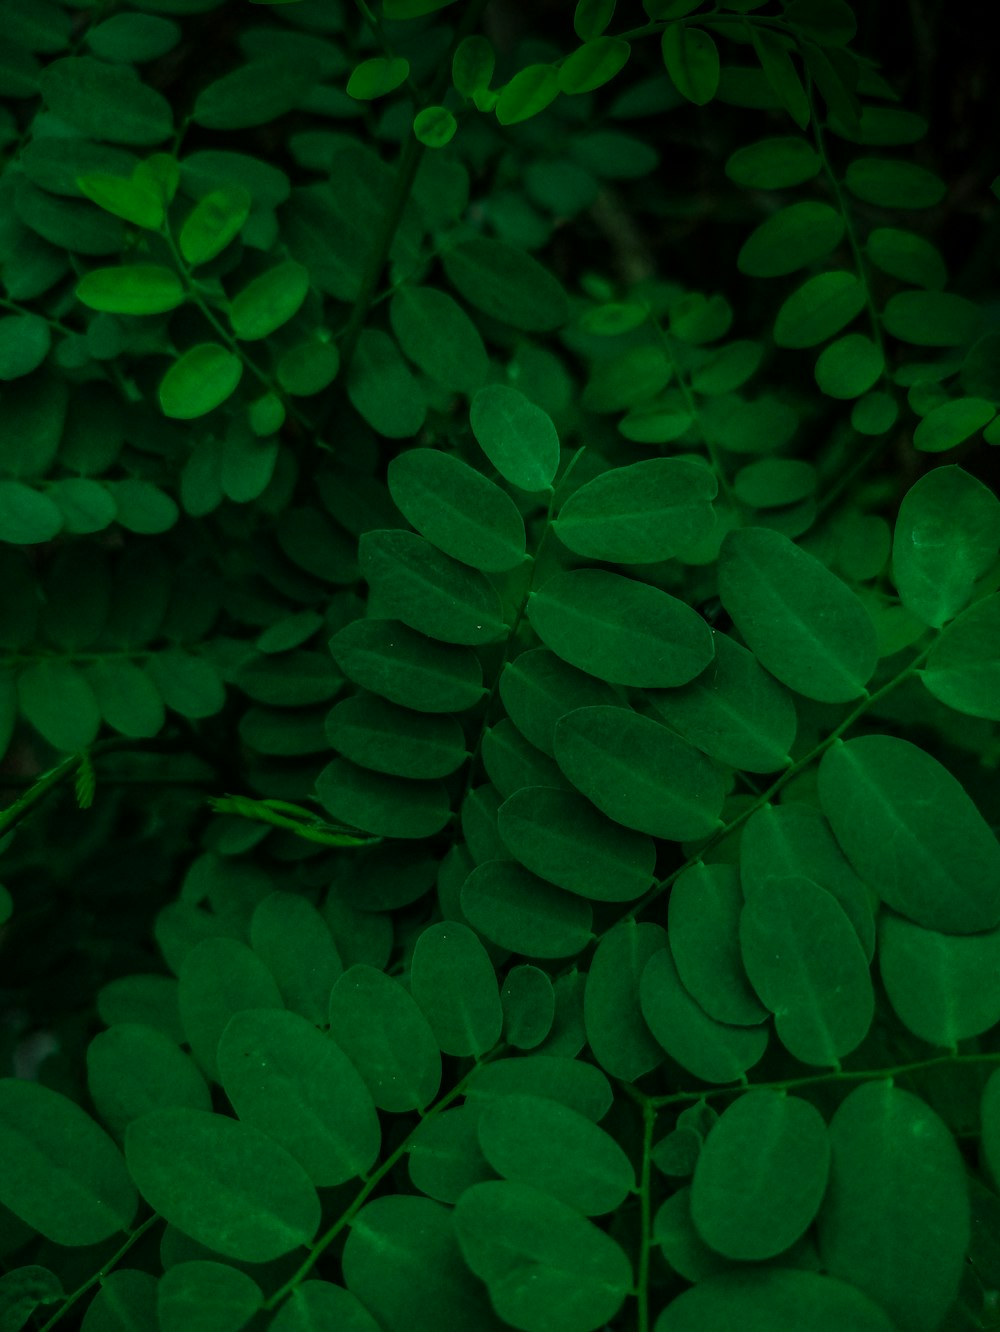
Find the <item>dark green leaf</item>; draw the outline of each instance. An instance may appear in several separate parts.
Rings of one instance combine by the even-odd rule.
[[[849,1327],[854,1332],[898,1332],[898,1328],[879,1305],[851,1284],[817,1272],[797,1269],[765,1267],[709,1274],[672,1301],[658,1321],[655,1332],[744,1332],[752,1318],[761,1329],[807,1327],[813,1332],[838,1332]]]
[[[219,1080],[216,1053],[219,1040],[231,1016],[245,1009],[270,1008],[282,1010],[283,1001],[276,983],[263,961],[243,943],[232,937],[209,937],[196,944],[184,957],[180,970],[178,997],[185,1038],[199,1063],[214,1082]]]
[[[455,1207],[455,1230],[467,1265],[486,1284],[493,1307],[504,1322],[531,1332],[589,1332],[603,1321],[613,1318],[623,1303],[632,1283],[631,1264],[618,1243],[567,1205],[526,1184],[509,1181],[486,1181],[469,1187]]]
[[[162,143],[173,131],[173,114],[170,104],[162,94],[143,84],[130,66],[109,64],[90,56],[65,56],[46,65],[39,78],[40,91],[50,111],[85,136],[114,143],[149,145]]]
[[[777,345],[787,348],[801,349],[814,346],[837,334],[858,315],[865,305],[867,297],[864,284],[851,272],[836,270],[810,277],[784,301],[775,319],[774,338]]]
[[[913,438],[914,448],[924,452],[940,452],[956,447],[987,426],[996,414],[996,407],[992,401],[976,397],[961,397],[943,403],[926,414],[917,424]]]
[[[366,963],[351,966],[337,981],[330,995],[330,1036],[354,1064],[379,1108],[397,1113],[425,1107],[437,1094],[442,1076],[439,1048],[431,1026],[413,997],[398,981]]]
[[[782,1091],[762,1090],[744,1094],[725,1110],[708,1135],[694,1171],[691,1196],[691,1217],[702,1239],[716,1251],[733,1260],[761,1260],[782,1253],[804,1234],[818,1212],[826,1187],[830,1161],[830,1143],[826,1123],[812,1103]]]
[[[351,403],[373,430],[389,439],[405,438],[418,434],[426,416],[426,404],[419,386],[391,336],[378,328],[365,328],[359,337],[346,382],[346,387]]]
[[[949,625],[947,632],[936,641],[919,676],[923,684],[935,698],[960,712],[973,716],[1000,720],[1000,595],[993,594],[975,602]]]
[[[548,332],[563,325],[569,317],[568,298],[562,286],[546,267],[517,247],[500,240],[477,237],[463,242],[443,251],[442,262],[449,281],[469,303],[490,316],[525,332]]]
[[[128,1125],[126,1133],[126,1161],[143,1197],[162,1217],[214,1252],[241,1262],[267,1262],[311,1242],[321,1219],[320,1203],[305,1171],[283,1147],[258,1129],[220,1114],[184,1108],[155,1110]]]
[[[560,86],[558,72],[553,65],[546,63],[537,63],[526,66],[519,70],[501,90],[495,109],[499,123],[504,126],[522,122],[538,114],[551,104],[559,96]]]
[[[403,351],[421,370],[439,383],[456,392],[472,394],[485,382],[488,368],[487,354],[479,330],[454,299],[436,288],[405,285],[399,288],[392,298],[389,309],[392,328]]]
[[[432,836],[444,827],[450,816],[450,803],[447,789],[441,781],[419,781],[378,773],[357,765],[345,758],[338,758],[327,765],[316,778],[316,792],[327,813],[338,823],[380,836],[402,838],[420,838]]]
[[[213,130],[237,130],[268,124],[294,109],[317,81],[320,72],[318,62],[308,57],[288,55],[278,55],[252,61],[217,79],[199,92],[190,117],[198,124]]]
[[[94,740],[100,728],[100,711],[91,684],[82,670],[63,658],[49,657],[27,666],[18,677],[18,693],[20,709],[23,715],[54,748],[66,752],[76,752],[86,749]]]
[[[428,715],[402,708],[386,700],[373,696],[354,696],[337,702],[327,715],[324,732],[330,744],[347,758],[373,770],[411,778],[435,778],[447,776],[462,764],[467,756],[465,737],[460,725],[454,717]]]
[[[482,935],[498,946],[529,957],[544,958],[570,957],[578,953],[592,937],[592,911],[589,903],[537,877],[515,861],[489,860],[473,868],[461,889],[461,906],[467,920]]]
[[[47,320],[36,314],[24,314],[0,318],[0,380],[9,381],[31,373],[45,360],[51,345],[51,330]]]
[[[319,1025],[326,1023],[329,992],[344,969],[328,927],[320,913],[306,898],[297,893],[280,891],[269,894],[255,907],[250,923],[250,941],[257,956],[264,962],[277,984],[283,1000],[289,1009]]]
[[[628,828],[675,841],[692,840],[707,836],[722,826],[719,817],[727,789],[722,768],[657,721],[620,707],[590,707],[575,710],[562,718],[555,727],[555,757],[565,775],[606,815]]]
[[[455,1203],[468,1186],[495,1176],[478,1145],[476,1115],[465,1106],[446,1110],[433,1117],[425,1118],[410,1137],[407,1154],[409,1174],[414,1186],[429,1197],[450,1204]]]
[[[558,573],[530,598],[526,616],[545,645],[570,664],[612,683],[645,687],[671,687],[687,683],[705,668],[715,654],[711,632],[706,622],[687,604],[648,584],[599,569],[581,569]]]
[[[166,1269],[157,1286],[157,1306],[160,1332],[240,1332],[263,1304],[263,1295],[259,1286],[249,1275],[229,1265],[205,1260],[194,1260],[178,1263]]]
[[[347,95],[358,100],[372,100],[386,95],[402,85],[409,76],[409,62],[403,58],[374,57],[363,61],[353,69],[347,85]]]
[[[203,1110],[211,1110],[211,1097],[207,1084],[191,1058],[166,1033],[151,1026],[130,1022],[115,1024],[95,1037],[87,1048],[87,1072],[88,1088],[99,1115],[116,1134],[120,1134],[131,1121],[153,1109],[180,1106]]]
[[[454,920],[425,927],[417,939],[411,959],[410,988],[414,998],[427,1017],[441,1050],[449,1055],[481,1057],[500,1039],[503,1017],[494,969],[485,948],[471,929]]]
[[[630,901],[640,896],[651,886],[656,850],[651,840],[598,814],[586,800],[574,791],[539,787],[527,787],[513,793],[502,805],[497,819],[500,835],[507,848],[527,869],[564,889],[593,901]],[[627,715],[618,709],[619,718]]]
[[[579,94],[591,91],[606,84],[617,75],[628,61],[632,50],[629,43],[621,38],[596,35],[564,59],[558,70],[559,85],[562,92],[568,94]]]
[[[881,376],[884,369],[884,358],[882,352],[866,335],[855,333],[846,335],[826,347],[817,359],[815,370],[816,381],[822,391],[832,397],[843,399],[855,398],[871,389]]]
[[[940,252],[929,240],[912,232],[890,228],[877,228],[869,234],[865,248],[870,261],[883,271],[905,282],[937,290],[943,287],[947,280],[947,270]]]
[[[352,681],[403,706],[430,713],[459,712],[474,706],[483,696],[481,665],[471,648],[437,642],[397,621],[386,619],[357,619],[347,623],[330,641],[330,651],[341,670]]]
[[[889,735],[867,735],[836,744],[823,755],[817,776],[820,802],[840,845],[857,872],[888,905],[920,926],[954,934],[970,934],[994,929],[1000,922],[1000,843],[959,781],[937,760],[909,741]]]
[[[640,1005],[640,981],[647,963],[652,956],[666,947],[666,931],[658,924],[628,920],[616,925],[604,935],[593,956],[587,978],[584,999],[584,1017],[587,1039],[595,1059],[613,1077],[634,1081],[663,1062],[663,1051],[644,1019],[645,1005]]]
[[[235,390],[242,376],[243,364],[237,356],[218,344],[209,342],[199,344],[186,350],[166,373],[159,386],[159,400],[165,416],[183,420],[192,419],[206,414],[227,400]]]
[[[785,275],[819,260],[836,248],[845,232],[842,215],[827,204],[815,202],[802,202],[789,205],[769,217],[755,229],[744,243],[737,260],[739,270],[752,276],[769,277]]]
[[[522,1093],[550,1099],[570,1107],[597,1123],[607,1114],[615,1098],[607,1078],[594,1064],[573,1058],[548,1054],[534,1054],[489,1062],[474,1070],[468,1079],[466,1106],[477,1120],[484,1106],[494,1098]]]
[[[235,1014],[226,1027],[219,1042],[217,1055],[222,1085],[240,1120],[266,1133],[298,1161],[316,1187],[329,1187],[360,1176],[372,1166],[378,1155],[382,1135],[372,1095],[348,1057],[333,1040],[300,1015],[273,1009],[250,1009]]]
[[[500,695],[509,717],[530,743],[550,758],[555,758],[554,729],[559,718],[578,707],[613,704],[621,701],[617,692],[606,683],[564,662],[547,648],[536,648],[522,653],[507,663],[500,677]]]
[[[907,343],[932,347],[960,347],[973,343],[981,332],[982,314],[980,307],[967,298],[951,293],[936,291],[912,292],[906,291],[890,297],[883,312],[884,327],[892,335]]]
[[[559,438],[549,415],[517,389],[501,384],[491,384],[480,389],[473,398],[470,409],[470,421],[473,432],[484,453],[500,474],[512,484],[529,491],[547,490],[550,486],[559,464],[560,453]]]
[[[668,73],[678,91],[689,101],[701,107],[713,99],[718,88],[720,68],[718,50],[712,37],[706,31],[675,22],[663,30],[661,41],[662,56]]]
[[[506,1043],[520,1049],[532,1049],[539,1045],[550,1032],[555,1014],[555,991],[549,975],[538,967],[527,963],[511,967],[506,976],[501,991],[501,1002],[503,1010],[503,1038]]]
[[[363,574],[386,615],[402,620],[409,627],[443,642],[472,645],[490,642],[503,631],[502,607],[497,592],[482,572],[463,566],[419,535],[398,529],[365,532],[359,542],[359,560]]]
[[[917,1096],[882,1079],[859,1086],[841,1103],[831,1122],[832,1156],[829,1188],[817,1221],[820,1252],[827,1272],[859,1288],[889,1313],[895,1327],[921,1332],[936,1330],[957,1295],[970,1235],[970,1212],[964,1162],[948,1130],[936,1113]]]
[[[731,156],[726,163],[725,169],[727,176],[736,183],[750,189],[785,189],[805,182],[815,177],[821,169],[821,160],[806,138],[796,136],[765,139],[738,149]]]
[[[881,158],[864,157],[854,159],[848,166],[845,179],[848,189],[865,202],[888,208],[919,209],[932,207],[945,197],[947,188],[943,180],[933,172],[915,163]]]
[[[525,535],[523,519],[509,496],[479,472],[454,455],[422,448],[404,452],[390,460],[387,476],[389,490],[401,512],[419,533],[447,554],[475,568],[491,572],[510,570],[525,560]]]
[[[824,702],[846,702],[858,697],[873,674],[879,656],[874,624],[857,595],[814,556],[777,531],[756,526],[727,532],[719,555],[719,586],[722,603],[755,656],[778,680],[805,696]]]
[[[33,545],[50,541],[61,531],[64,521],[62,511],[49,496],[20,481],[0,478],[0,541],[16,545]]]
[[[0,1176],[0,1203],[55,1245],[76,1247],[94,1245],[126,1229],[133,1221],[138,1199],[119,1150],[105,1132],[77,1103],[48,1087],[26,1079],[5,1078],[0,1081],[0,1152],[5,1164]]]

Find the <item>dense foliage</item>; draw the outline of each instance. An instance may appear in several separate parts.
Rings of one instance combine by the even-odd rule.
[[[0,1332],[261,1332],[951,1332],[1000,1326],[1000,515],[989,446],[1000,444],[996,168],[963,177],[964,230],[947,231],[956,183],[840,0],[594,0],[547,7],[492,0],[0,0],[0,981]]]

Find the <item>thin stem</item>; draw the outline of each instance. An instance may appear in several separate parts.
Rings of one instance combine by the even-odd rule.
[[[643,1119],[643,1152],[640,1181],[640,1241],[637,1280],[637,1332],[649,1332],[649,1274],[651,1239],[651,1164],[652,1140],[656,1119],[656,1109],[652,1100],[644,1096],[642,1105]]]
[[[63,1304],[43,1325],[39,1332],[47,1332],[57,1324],[69,1310],[85,1293],[96,1285],[111,1272],[121,1259],[153,1225],[161,1219],[158,1214],[153,1213],[147,1220],[130,1233],[129,1237],[119,1249],[103,1266],[67,1297]]]

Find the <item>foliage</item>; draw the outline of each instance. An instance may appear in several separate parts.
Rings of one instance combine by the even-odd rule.
[[[1000,514],[987,448],[1000,442],[996,273],[954,284],[932,223],[949,197],[918,114],[902,106],[844,0],[582,0],[572,12],[449,0],[0,0],[0,700],[3,1028],[0,1086],[0,1330],[82,1327],[87,1332],[501,1332],[731,1332],[734,1328],[933,1332],[1000,1326]],[[973,210],[986,238],[998,212],[983,180]]]

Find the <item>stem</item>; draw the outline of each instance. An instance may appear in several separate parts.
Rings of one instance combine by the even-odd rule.
[[[649,1332],[649,1271],[651,1242],[651,1162],[652,1140],[656,1118],[656,1109],[652,1100],[644,1096],[642,1105],[643,1117],[643,1155],[640,1182],[640,1242],[637,1281],[637,1332]]]
[[[130,1233],[129,1237],[116,1253],[95,1273],[72,1293],[67,1298],[60,1308],[41,1328],[39,1332],[47,1332],[56,1325],[74,1304],[89,1290],[103,1279],[117,1264],[120,1260],[153,1225],[161,1219],[155,1211],[147,1220]]]

